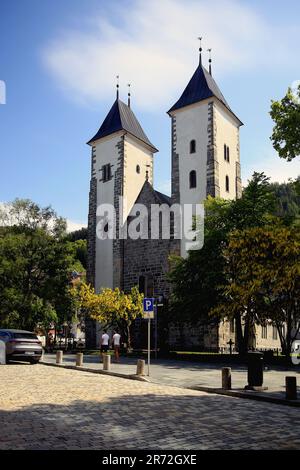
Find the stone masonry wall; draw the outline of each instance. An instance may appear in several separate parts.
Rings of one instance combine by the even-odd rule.
[[[219,180],[219,164],[216,158],[216,122],[214,112],[214,103],[210,102],[208,105],[208,135],[207,158],[207,196],[217,197],[220,193]]]

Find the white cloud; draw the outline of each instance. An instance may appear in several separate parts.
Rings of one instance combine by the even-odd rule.
[[[67,224],[67,232],[71,232],[76,230],[80,230],[82,228],[86,228],[87,226],[86,220],[85,222],[79,221],[75,221],[67,218],[66,220]],[[1,215],[1,211],[6,212],[6,205],[9,203],[5,202],[1,202],[0,200],[0,213]],[[15,220],[10,219],[6,219],[6,224],[11,225],[9,224],[15,223]]]
[[[255,161],[252,166],[248,165],[243,174],[243,185],[247,185],[247,180],[250,179],[254,171],[259,172],[264,172],[269,178],[270,176],[272,182],[277,182],[281,183],[286,182],[291,178],[293,179],[297,178],[300,174],[300,162],[299,158],[295,158],[293,161],[289,162],[280,158],[275,154],[267,157],[260,161]]]
[[[86,222],[74,221],[67,219],[67,232],[71,232],[76,230],[80,230],[81,228],[85,228],[87,227],[87,223]]]
[[[271,27],[255,11],[250,5],[232,0],[150,0],[134,0],[125,6],[120,1],[116,7],[108,7],[105,11],[83,20],[83,28],[88,21],[88,33],[81,30],[67,30],[43,49],[43,58],[45,65],[67,94],[71,98],[88,105],[97,101],[111,100],[116,74],[120,75],[122,97],[126,95],[126,84],[131,81],[133,98],[137,107],[152,110],[165,109],[173,104],[174,99],[185,85],[197,63],[197,43],[196,38],[200,35],[204,37],[203,46],[206,63],[208,46],[213,48],[214,66],[218,67],[218,73],[231,72],[234,67],[260,67],[262,63],[283,66],[283,60],[289,61],[288,48],[285,46],[288,34],[282,25],[278,42],[278,31],[272,31]]]

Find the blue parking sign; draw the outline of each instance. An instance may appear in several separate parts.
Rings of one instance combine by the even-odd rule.
[[[154,298],[144,298],[143,301],[143,309],[145,313],[152,312],[154,311]]]

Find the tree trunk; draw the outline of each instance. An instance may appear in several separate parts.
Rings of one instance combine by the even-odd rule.
[[[130,351],[131,349],[131,337],[130,328],[130,324],[127,323],[126,327],[127,333],[127,350]]]
[[[245,350],[245,345],[242,328],[241,316],[242,315],[238,314],[236,316],[235,314],[236,326],[236,338],[238,351],[240,355],[244,355],[246,351]]]

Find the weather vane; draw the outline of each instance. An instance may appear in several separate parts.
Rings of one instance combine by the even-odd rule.
[[[117,92],[117,99],[119,99],[119,75],[116,76],[117,82],[116,86]]]
[[[202,62],[202,37],[198,37],[199,42],[200,40],[199,55],[199,63],[201,66]]]

